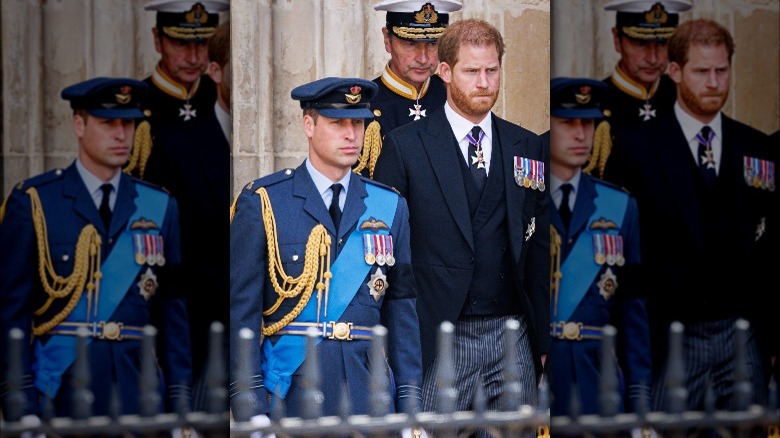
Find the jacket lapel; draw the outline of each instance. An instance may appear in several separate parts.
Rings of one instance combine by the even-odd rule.
[[[587,225],[587,221],[591,216],[595,209],[595,199],[597,195],[593,182],[583,174],[581,177],[578,189],[576,193],[575,203],[569,229],[567,233],[569,237],[573,237],[582,231]]]
[[[93,224],[102,235],[106,235],[106,230],[97,208],[92,198],[79,174],[75,162],[65,170],[64,188],[63,189],[64,196],[72,199],[74,212],[82,217],[85,222]]]
[[[463,164],[458,160],[460,156],[457,150],[457,143],[444,111],[436,111],[430,117],[427,129],[420,132],[421,140],[429,161],[432,167],[443,196],[455,222],[472,250],[474,249],[473,234],[467,199],[463,192],[464,184],[462,173],[460,169]]]
[[[341,219],[341,224],[339,228],[339,237],[346,235],[355,227],[357,222],[366,210],[365,204],[363,200],[367,195],[365,184],[357,174],[351,174],[350,179],[349,188],[347,192],[347,196]]]
[[[119,187],[110,225],[109,236],[114,236],[126,228],[127,222],[136,209],[135,199],[138,195],[135,188],[135,184],[127,174],[122,173],[120,180]]]
[[[494,131],[504,158],[502,163],[504,174],[504,188],[506,196],[508,226],[510,230],[524,230],[520,232],[509,232],[515,260],[519,263],[524,236],[528,224],[523,222],[523,207],[526,193],[531,189],[519,187],[514,178],[514,156],[533,157],[529,152],[527,137],[521,137],[517,139],[509,138],[506,133],[501,127],[504,122],[493,114]],[[549,166],[545,167],[545,182],[549,181]],[[549,233],[549,230],[541,230],[537,228],[537,232]]]

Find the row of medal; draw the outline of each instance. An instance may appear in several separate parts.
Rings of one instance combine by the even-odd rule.
[[[142,265],[147,264],[151,266],[157,265],[162,267],[165,263],[163,237],[160,235],[156,235],[141,233],[133,233],[133,238],[135,261],[138,265]]]
[[[771,191],[775,191],[775,177],[774,162],[753,157],[744,156],[743,158],[744,178],[747,184],[753,187]]]
[[[381,266],[385,265],[392,266],[395,264],[395,259],[393,253],[393,243],[391,235],[377,234],[363,234],[364,255],[364,259],[367,264],[372,265],[375,263]]]
[[[545,191],[544,172],[544,162],[523,157],[515,156],[514,159],[514,178],[518,186],[541,191]]]
[[[625,256],[623,250],[623,240],[622,235],[616,234],[593,233],[593,237],[594,259],[599,266],[605,263],[610,266],[623,266],[625,263]]]

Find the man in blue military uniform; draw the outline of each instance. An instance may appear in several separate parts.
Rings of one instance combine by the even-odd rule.
[[[604,104],[605,111],[609,114],[609,123],[613,134],[627,126],[648,121],[671,112],[676,96],[675,86],[666,73],[668,65],[667,44],[679,21],[679,13],[691,9],[692,5],[689,0],[614,0],[604,6],[606,11],[616,11],[616,25],[612,29],[614,48],[621,56],[612,74],[603,80],[609,87]],[[604,168],[609,152],[609,148],[606,143],[604,148],[594,145],[593,156],[588,165],[588,173],[594,166],[599,165],[599,177],[603,176]]]
[[[378,86],[378,94],[372,101],[374,120],[367,126],[363,150],[356,171],[372,178],[376,161],[381,151],[382,139],[391,130],[406,123],[426,117],[443,106],[447,98],[444,83],[436,73],[438,66],[438,40],[449,24],[449,13],[462,9],[460,0],[385,0],[373,6],[375,10],[386,11],[386,25],[382,30],[385,48],[391,57],[381,75],[373,80]]]
[[[156,11],[156,25],[152,30],[156,50],[161,57],[152,74],[143,80],[150,88],[144,103],[147,124],[140,124],[135,147],[129,161],[125,167],[125,171],[143,177],[146,163],[152,147],[153,139],[160,130],[179,122],[197,122],[213,114],[217,93],[215,83],[206,73],[209,62],[206,43],[219,25],[219,13],[229,9],[229,0],[154,0],[144,6],[145,10]]]
[[[186,311],[174,279],[165,275],[167,269],[180,263],[177,203],[161,189],[128,176],[121,171],[132,146],[135,121],[143,117],[139,102],[147,88],[143,82],[122,78],[96,78],[64,88],[62,95],[73,107],[73,128],[79,143],[78,158],[66,170],[53,170],[19,183],[9,195],[0,227],[0,247],[8,250],[0,252],[0,315],[3,353],[0,357],[6,358],[6,341],[9,329],[20,328],[30,349],[23,366],[29,412],[34,413],[41,397],[51,398],[57,415],[70,415],[73,386],[72,377],[77,329],[88,328],[94,415],[108,415],[113,393],[119,396],[122,414],[138,413],[142,329],[154,319],[158,322],[158,362],[162,368],[164,400],[169,411],[181,403],[188,406],[191,371]]]
[[[324,396],[323,414],[336,415],[344,386],[355,414],[369,413],[369,351],[372,327],[380,323],[388,329],[387,359],[394,381],[395,411],[419,408],[422,376],[418,321],[415,309],[416,288],[411,269],[408,210],[405,200],[387,187],[352,173],[351,168],[358,156],[364,132],[364,119],[371,118],[370,103],[378,88],[371,80],[329,77],[296,87],[291,94],[303,107],[303,128],[309,143],[308,158],[298,168],[279,171],[246,184],[233,207],[230,231],[231,255],[231,406],[238,421],[270,413],[270,405],[284,398],[288,416],[299,416],[303,408],[302,375],[306,329],[314,327],[323,334],[318,340],[319,366],[329,375],[320,388]],[[242,357],[237,349],[239,331],[245,328],[264,335],[263,343],[254,342],[248,355]],[[241,361],[252,371],[250,380],[238,380]]]
[[[640,261],[637,202],[625,191],[582,172],[581,167],[588,158],[594,139],[594,124],[603,117],[603,100],[608,88],[603,82],[591,79],[558,77],[551,80],[551,115],[550,148],[551,195],[556,208],[552,213],[550,234],[552,251],[551,288],[551,332],[552,340],[547,367],[553,398],[550,415],[568,415],[574,392],[583,414],[598,414],[601,354],[600,350],[604,325],[611,324],[617,328],[617,355],[619,371],[626,379],[621,392],[621,410],[636,411],[639,403],[650,406],[651,367],[648,323],[643,299],[638,296],[636,285],[636,269]]]

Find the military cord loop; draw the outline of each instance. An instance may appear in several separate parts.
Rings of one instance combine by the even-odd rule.
[[[95,227],[91,224],[86,225],[80,232],[76,245],[73,272],[67,277],[63,277],[57,274],[54,269],[49,248],[45,216],[39,196],[35,188],[31,187],[25,192],[30,196],[33,220],[38,250],[38,266],[41,283],[48,297],[46,302],[33,313],[38,317],[47,311],[55,299],[70,298],[65,307],[50,320],[33,328],[33,335],[40,336],[46,333],[66,318],[71,313],[78,303],[85,289],[88,293],[88,316],[91,311],[93,292],[96,298],[95,305],[97,307],[97,295],[102,274],[100,270],[101,258],[101,238]]]
[[[607,160],[611,152],[612,145],[610,129],[609,123],[604,119],[595,130],[592,152],[588,158],[588,163],[582,171],[589,174],[598,166],[599,178],[603,178],[603,176]]]
[[[381,126],[375,119],[367,126],[365,133],[363,147],[359,158],[358,165],[352,170],[356,173],[359,173],[368,167],[369,173],[369,178],[373,179],[373,175],[378,158],[382,148],[382,141],[380,133]]]
[[[275,292],[280,296],[272,307],[263,312],[264,317],[273,314],[280,306],[284,300],[301,296],[293,310],[278,321],[264,326],[261,333],[265,336],[272,335],[287,325],[300,314],[311,298],[316,283],[318,305],[321,301],[321,293],[325,291],[326,307],[331,275],[330,268],[330,258],[331,238],[323,225],[319,224],[314,227],[310,233],[305,249],[304,264],[302,274],[296,278],[289,277],[284,271],[278,244],[276,223],[269,197],[265,188],[261,187],[255,191],[260,196],[263,221],[267,238],[269,275]]]
[[[562,277],[561,266],[561,254],[562,238],[555,228],[552,224],[550,227],[550,235],[551,243],[550,248],[551,260],[550,283],[553,307],[553,317],[557,314],[559,292],[560,288],[560,282]]]
[[[139,178],[143,178],[147,162],[152,150],[151,128],[148,121],[143,121],[136,126],[134,141],[129,162],[123,170],[128,175],[137,169]]]

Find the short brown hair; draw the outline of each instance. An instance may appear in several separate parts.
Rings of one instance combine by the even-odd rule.
[[[477,19],[464,19],[449,25],[447,29],[439,40],[438,49],[438,57],[440,62],[445,62],[452,67],[458,62],[458,53],[461,46],[465,45],[480,46],[493,44],[498,52],[499,63],[501,63],[505,50],[503,38],[498,30],[486,21]]]
[[[214,33],[208,40],[208,55],[209,61],[216,62],[222,69],[230,61],[230,40],[231,36],[230,27],[230,21],[228,20],[219,25]]]
[[[668,53],[669,63],[674,62],[682,67],[688,62],[688,52],[691,45],[714,46],[724,45],[727,48],[729,64],[731,64],[732,56],[734,52],[734,43],[732,37],[729,32],[725,27],[714,21],[706,19],[695,19],[683,23],[679,25],[670,39],[668,45]]]

